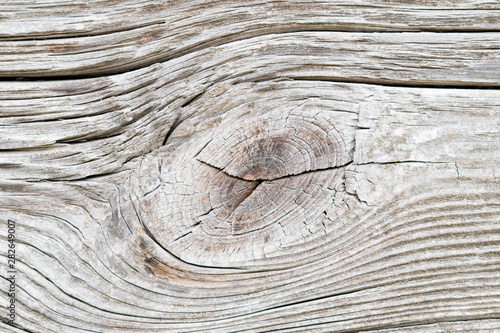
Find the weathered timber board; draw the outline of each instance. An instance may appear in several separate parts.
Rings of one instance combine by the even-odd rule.
[[[0,290],[1,332],[442,332],[500,332],[500,4],[495,1],[141,1],[119,1],[10,1],[0,4]],[[9,296],[8,231],[9,220],[16,223],[15,297]],[[14,326],[10,325],[6,307],[14,298],[16,309]]]
[[[11,77],[70,76],[75,74],[96,76],[127,71],[170,59],[209,47],[257,37],[300,32],[340,31],[431,32],[500,32],[500,4],[496,1],[474,0],[437,1],[433,0],[413,1],[384,0],[380,1],[359,0],[351,1],[238,1],[145,1],[141,3],[130,1],[39,2],[22,2],[10,1],[0,4],[0,76]],[[475,46],[460,45],[468,39],[465,35],[457,40],[444,36],[436,38],[445,38],[448,51],[461,47],[464,52]],[[498,46],[498,38],[479,37],[487,39],[477,41],[486,49],[481,53],[483,59],[493,50],[486,45],[493,43]],[[379,40],[361,39],[354,42],[371,47],[369,43],[379,43],[383,45],[394,39],[392,34]],[[347,60],[358,57],[361,45]],[[440,59],[440,55],[428,59],[434,61]],[[413,59],[413,54],[407,54],[405,59]],[[440,61],[440,65],[447,66],[447,61]],[[416,37],[422,43],[426,38]],[[411,45],[412,37],[406,37]],[[396,40],[392,44],[402,43]],[[346,47],[347,52],[354,51]],[[437,51],[441,48],[430,48]],[[296,45],[304,42],[291,43]]]

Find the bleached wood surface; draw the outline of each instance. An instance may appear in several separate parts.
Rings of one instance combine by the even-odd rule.
[[[7,306],[7,219],[16,221],[17,289],[17,328],[8,325],[5,310],[1,314],[0,331],[4,332],[500,332],[500,4],[495,1],[316,1],[44,1],[10,1],[0,4],[0,248],[2,257],[0,305]]]

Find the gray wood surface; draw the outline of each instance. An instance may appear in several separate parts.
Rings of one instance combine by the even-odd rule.
[[[394,0],[308,1],[37,1],[12,0],[0,3],[0,297],[1,332],[378,332],[500,332],[500,3],[496,1],[398,1]],[[16,222],[16,319],[12,327],[8,315],[9,295],[8,220]]]

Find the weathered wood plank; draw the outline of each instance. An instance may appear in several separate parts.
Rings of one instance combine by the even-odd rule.
[[[441,141],[453,145],[487,133],[492,144],[499,143],[496,104],[499,98],[496,90],[473,90],[401,88],[293,80],[276,82],[242,83],[229,86],[214,85],[185,108],[190,117],[177,124],[165,146],[126,162],[120,172],[91,181],[33,183],[4,181],[1,185],[2,219],[12,219],[18,222],[20,281],[18,322],[28,329],[41,332],[86,330],[112,332],[212,331],[216,332],[284,330],[289,331],[339,331],[373,330],[441,323],[445,327],[495,327],[500,297],[498,261],[500,198],[498,183],[500,156],[489,153],[489,160],[479,161],[469,149],[454,149],[454,155],[442,155],[440,148],[427,149]],[[193,156],[224,124],[224,118],[236,124],[241,120],[230,115],[245,114],[245,108],[253,117],[272,120],[272,110],[294,110],[300,114],[322,110],[342,124],[351,119],[356,139],[350,166],[320,171],[324,174],[342,172],[314,207],[297,201],[301,208],[320,212],[305,221],[299,215],[282,225],[278,223],[264,229],[268,238],[263,248],[256,231],[246,236],[196,236],[189,245],[164,240],[165,229],[180,224],[187,215],[169,215],[176,203],[167,199],[173,189],[188,209],[196,209],[200,197],[189,193],[214,194],[216,187],[203,189],[205,169],[210,170]],[[430,139],[417,148],[429,152],[429,160],[405,162],[412,145],[401,145],[391,150],[389,145],[379,144],[387,159],[378,160],[369,147],[379,133],[382,141],[388,135],[383,129],[388,122],[410,127],[420,121],[428,126],[406,128],[409,140],[420,135]],[[284,200],[298,200],[297,194],[283,192]],[[430,125],[449,131],[435,130],[433,137],[426,134]],[[447,112],[459,112],[452,127]],[[232,253],[226,253],[232,238],[238,242]],[[490,319],[473,325],[467,320]],[[195,182],[196,192],[191,192],[188,182]],[[214,184],[223,191],[225,184]],[[213,247],[206,253],[207,242]]]
[[[7,271],[8,221],[16,223],[16,328],[7,324],[10,318],[1,312],[0,330],[7,332],[360,332],[496,332],[500,327],[500,70],[498,2],[485,0],[413,1],[380,0],[328,1],[82,1],[14,1],[0,3],[0,254],[0,305],[11,303]]]
[[[66,2],[62,1],[29,1],[16,0],[2,3],[0,9],[2,16],[0,28],[0,38],[7,39],[57,38],[67,36],[88,36],[125,31],[133,33],[145,27],[151,29],[145,32],[145,37],[159,38],[153,33],[168,34],[167,30],[183,34],[179,40],[184,41],[193,37],[181,30],[188,29],[203,31],[205,36],[212,34],[220,35],[245,30],[266,32],[279,29],[280,25],[285,30],[301,28],[373,30],[440,30],[444,31],[475,30],[499,30],[499,24],[497,12],[499,5],[496,1],[486,0],[452,0],[436,2],[432,0],[412,1],[383,0],[323,1],[314,0],[298,1],[248,1],[243,4],[235,0],[217,1],[174,1],[154,0],[139,2],[128,0],[113,1],[99,0]]]
[[[244,4],[232,1],[209,1],[202,4],[197,1],[150,1],[139,4],[129,1],[92,2],[29,4],[23,6],[9,3],[2,4],[4,16],[0,23],[0,77],[22,77],[92,75],[96,76],[127,71],[170,59],[215,45],[220,45],[271,34],[300,32],[339,31],[452,31],[500,31],[500,21],[498,17],[499,3],[489,1],[451,1],[437,4],[433,1],[422,1],[410,4],[397,1],[369,1],[359,0],[347,4],[334,1],[251,1]],[[447,41],[442,55],[459,61],[460,51],[469,53],[477,47],[481,49],[473,58],[481,58],[486,62],[493,52],[498,56],[498,35],[480,34],[458,37],[426,35],[430,44]],[[377,40],[361,35],[355,43],[360,45],[361,49],[346,47],[340,44],[336,49],[354,53],[358,57],[364,45],[373,50],[373,43],[388,47],[388,52],[400,42],[394,39],[401,36],[390,34]],[[407,34],[403,40],[403,47],[411,45],[413,38]],[[485,63],[481,66],[496,70],[498,66],[489,66]],[[414,58],[409,49],[405,59]],[[458,65],[457,70],[464,78],[469,74],[458,70]],[[418,36],[419,43],[425,41],[425,37]],[[473,45],[466,45],[471,37]],[[365,61],[369,71],[370,61]],[[435,69],[441,66],[429,64]],[[424,50],[430,47],[421,45]],[[466,60],[471,58],[463,54]]]

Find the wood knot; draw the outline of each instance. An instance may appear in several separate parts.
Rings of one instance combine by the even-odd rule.
[[[344,166],[351,162],[354,148],[354,126],[356,114],[337,112],[319,109],[317,104],[302,103],[299,107],[257,113],[246,110],[235,110],[225,113],[216,127],[183,140],[174,151],[169,151],[160,176],[162,182],[157,191],[148,196],[143,212],[148,229],[153,233],[161,245],[184,260],[200,265],[223,266],[265,258],[276,250],[301,241],[313,234],[315,229],[323,228],[324,211],[333,205],[336,193],[344,188]]]

